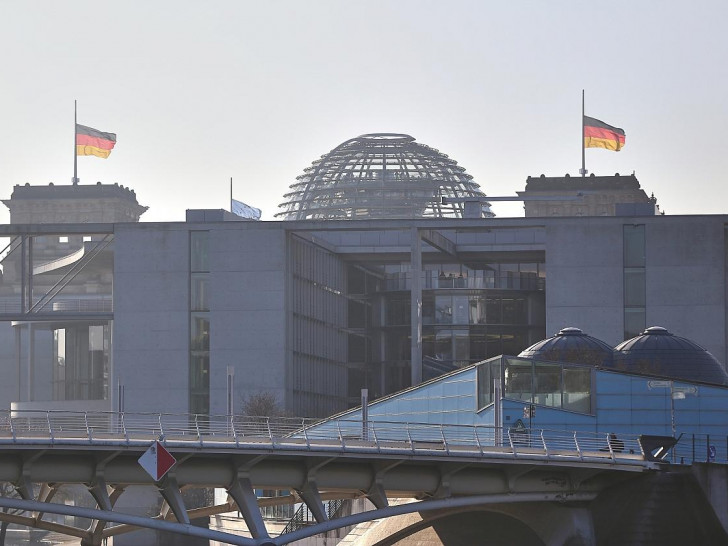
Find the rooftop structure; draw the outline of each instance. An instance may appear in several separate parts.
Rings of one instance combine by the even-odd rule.
[[[604,342],[586,334],[578,328],[572,327],[562,328],[555,336],[540,341],[522,351],[518,356],[550,361],[571,362],[601,366],[612,365],[613,349]]]
[[[528,198],[525,207],[525,217],[566,216],[600,216],[651,215],[657,214],[659,210],[654,196],[648,197],[634,174],[625,177],[617,173],[613,176],[606,176],[570,177],[568,174],[562,177],[547,177],[543,175],[536,177],[528,177],[525,191],[517,192],[519,196]]]
[[[285,196],[286,201],[279,206],[285,210],[275,215],[288,220],[329,219],[371,219],[376,218],[405,219],[441,217],[456,218],[464,217],[464,202],[446,203],[442,199],[485,198],[485,194],[457,162],[435,149],[417,142],[411,135],[391,133],[364,134],[344,142],[317,160],[300,175]],[[493,216],[489,204],[483,202],[481,216]]]
[[[1,200],[10,210],[12,224],[63,223],[93,223],[138,222],[141,216],[149,208],[138,204],[134,190],[117,184],[105,184],[99,183],[91,185],[56,185],[52,183],[46,186],[34,185],[16,185],[10,198]]]
[[[693,341],[673,334],[663,327],[654,326],[647,329],[640,335],[625,341],[615,347],[614,362],[614,369],[628,373],[655,375],[686,381],[695,381],[728,386],[728,376],[719,361],[709,352]]]

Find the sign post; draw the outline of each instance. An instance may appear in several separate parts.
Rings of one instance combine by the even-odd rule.
[[[138,460],[143,469],[157,482],[174,466],[176,460],[169,452],[159,441],[155,441]]]

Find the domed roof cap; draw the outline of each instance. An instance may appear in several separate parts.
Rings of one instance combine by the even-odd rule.
[[[371,133],[348,140],[313,162],[290,187],[290,192],[284,195],[286,201],[278,206],[284,210],[275,215],[286,220],[366,219],[377,218],[407,219],[412,218],[460,218],[464,216],[465,202],[470,199],[479,202],[482,217],[494,216],[480,188],[457,162],[435,149],[416,141],[412,136],[396,133]]]
[[[615,347],[613,368],[625,372],[659,376],[681,380],[702,382],[728,386],[728,376],[719,361],[708,351],[693,341],[674,335],[663,327],[653,326],[643,331],[640,335],[625,341]]]
[[[611,366],[613,351],[609,345],[602,341],[586,334],[581,329],[574,327],[566,327],[552,337],[540,341],[521,352],[518,356],[527,357],[543,360],[584,364],[595,366]]]

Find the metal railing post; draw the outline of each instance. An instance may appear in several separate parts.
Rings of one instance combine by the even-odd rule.
[[[14,443],[18,440],[16,434],[14,421],[15,421],[12,416],[12,414],[10,414],[9,419],[11,435]]]
[[[308,436],[307,429],[308,427],[306,426],[305,419],[302,419],[302,428],[307,448],[310,449],[310,440]]]
[[[48,428],[49,438],[52,444],[54,442],[54,438],[51,421],[50,420],[50,411],[46,411],[46,419]]]
[[[127,429],[126,429],[124,416],[125,416],[124,412],[120,412],[120,421],[122,426],[122,430],[125,438],[126,444],[129,445],[130,441]]]
[[[410,432],[409,427],[409,423],[405,423],[405,428],[412,453],[414,453],[415,449],[413,441]]]
[[[578,455],[580,459],[583,459],[583,455],[579,444],[576,431],[574,431],[573,436],[576,449]]]
[[[512,453],[514,457],[517,457],[517,453],[516,451],[515,444],[514,444],[510,428],[508,430],[508,438]]]
[[[197,436],[197,439],[201,447],[203,446],[203,442],[199,424],[199,414],[195,414],[195,428]],[[161,420],[160,422],[160,428],[161,426]]]
[[[443,446],[445,450],[445,451],[449,456],[450,452],[447,440],[445,433],[444,425],[440,425],[440,431],[443,442]]]
[[[90,444],[93,441],[92,432],[90,425],[89,427],[88,417],[88,413],[84,411],[84,421],[88,438]]]
[[[271,444],[273,446],[275,446],[275,442],[273,436],[273,434],[270,421],[270,416],[266,417],[266,426]]]
[[[610,437],[610,433],[606,435],[607,444],[611,459],[614,461],[615,459],[614,452],[612,447],[612,443]]]
[[[541,439],[545,453],[547,457],[547,459],[549,455],[548,450],[544,436],[544,432],[543,429],[541,429],[540,434]]]
[[[377,437],[375,423],[370,421],[369,426],[371,426],[371,431],[374,443],[377,448],[377,452],[380,453],[381,451],[381,447],[380,445]],[[728,442],[728,437],[727,440]]]
[[[345,448],[345,443],[341,432],[340,421],[337,420],[337,432],[339,441],[342,448]]]
[[[711,462],[710,459],[710,436],[708,433],[706,436],[706,461],[707,463]]]

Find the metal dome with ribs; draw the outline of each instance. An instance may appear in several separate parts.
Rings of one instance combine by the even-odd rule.
[[[284,210],[275,215],[288,220],[325,219],[368,219],[377,218],[402,219],[442,217],[456,218],[463,216],[464,198],[482,199],[482,216],[494,216],[479,187],[458,163],[436,149],[417,142],[410,135],[391,133],[364,134],[348,140],[317,160],[300,175],[285,196],[286,202],[278,206]]]

